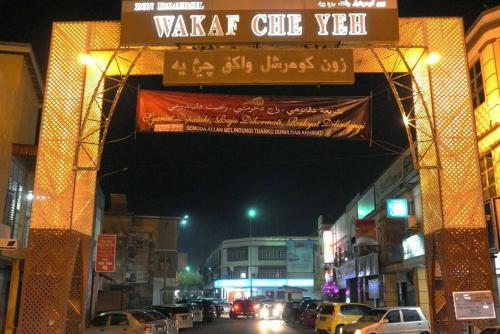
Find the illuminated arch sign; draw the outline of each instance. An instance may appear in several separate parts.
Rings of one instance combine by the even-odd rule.
[[[372,42],[394,42],[399,40],[398,15],[397,0],[270,0],[235,1],[215,0],[187,1],[140,1],[122,0],[121,44],[125,46],[144,45],[216,44],[253,43],[262,42],[285,43]]]

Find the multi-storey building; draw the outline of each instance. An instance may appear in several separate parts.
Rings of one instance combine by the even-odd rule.
[[[0,332],[14,333],[17,309],[17,300],[22,274],[22,265],[27,244],[31,212],[31,202],[34,196],[39,196],[43,200],[49,200],[41,194],[33,194],[33,188],[34,166],[36,161],[38,124],[43,92],[43,83],[34,54],[30,45],[16,43],[0,42],[0,220],[0,287]]]
[[[176,275],[177,271],[177,237],[179,218],[140,215],[127,211],[126,195],[111,194],[111,210],[105,212],[102,224],[102,234],[117,235],[116,272],[100,274],[96,312],[105,311],[116,309],[138,308],[154,304],[164,304],[173,302],[177,285]]]
[[[496,275],[497,289],[496,297],[497,315],[500,311],[500,296],[498,292],[500,285],[500,236],[500,121],[500,5],[492,9],[486,11],[480,16],[469,30],[466,37],[468,61],[476,127],[479,147],[478,148],[480,159],[480,169],[487,225],[488,226],[490,247],[494,260],[494,271]]]
[[[429,313],[429,305],[425,266],[425,253],[421,229],[423,224],[419,176],[413,167],[411,155],[409,150],[394,161],[380,176],[373,185],[357,196],[347,205],[346,210],[333,224],[330,229],[323,231],[323,240],[329,240],[323,246],[323,254],[332,254],[324,258],[328,260],[325,264],[327,282],[324,290],[326,297],[354,302],[361,302],[377,306],[421,306],[425,313]]]
[[[231,301],[237,299],[252,297],[268,298],[281,300],[301,298],[305,296],[314,297],[318,295],[319,291],[315,290],[315,273],[319,256],[318,248],[318,238],[312,237],[260,237],[226,240],[221,243],[217,249],[213,251],[206,261],[205,279],[214,296]]]

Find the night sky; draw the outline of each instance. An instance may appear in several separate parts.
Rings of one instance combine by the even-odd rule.
[[[318,215],[323,214],[333,219],[338,217],[349,200],[358,193],[366,189],[407,144],[402,122],[393,98],[386,92],[387,84],[381,75],[356,75],[356,86],[230,87],[205,87],[202,92],[238,94],[330,96],[360,96],[376,94],[373,103],[373,126],[375,143],[370,146],[367,142],[338,141],[326,139],[256,137],[210,135],[133,134],[135,127],[135,109],[137,89],[167,90],[161,85],[162,77],[135,77],[129,80],[112,123],[108,141],[131,136],[120,142],[106,145],[101,175],[127,169],[103,178],[101,183],[105,193],[128,193],[130,210],[140,214],[176,216],[190,214],[189,225],[180,229],[180,250],[189,252],[189,264],[197,268],[222,239],[248,236],[247,208],[251,206],[258,209],[259,215],[254,224],[254,235],[315,235]],[[0,1],[0,41],[32,43],[41,68],[45,74],[52,21],[95,20],[118,20],[120,16],[120,0],[101,0],[37,1]],[[470,25],[483,9],[495,4],[499,0],[399,0],[400,16],[464,16],[466,26]],[[178,88],[177,91],[200,92],[199,88]]]

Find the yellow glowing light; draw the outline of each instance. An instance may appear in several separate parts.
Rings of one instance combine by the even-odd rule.
[[[85,65],[90,66],[96,63],[94,59],[91,55],[87,54],[82,54],[79,58],[80,62]]]
[[[441,57],[439,53],[435,52],[432,52],[428,55],[427,62],[430,65],[434,65],[440,61]]]
[[[409,126],[410,124],[410,122],[408,116],[404,115],[403,116],[403,121],[405,125],[405,126]]]

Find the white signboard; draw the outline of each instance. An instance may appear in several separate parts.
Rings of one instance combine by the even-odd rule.
[[[492,291],[471,291],[467,292],[453,292],[453,296],[456,319],[459,320],[468,320],[491,319],[496,319],[495,306]]]

